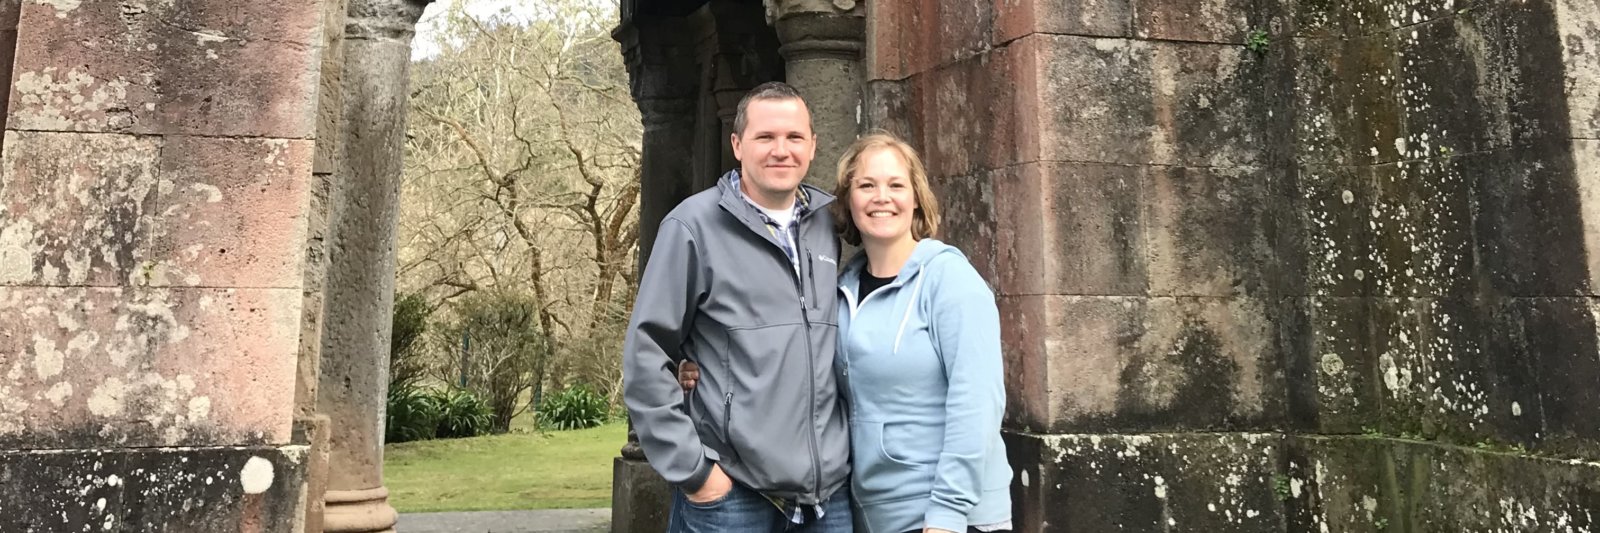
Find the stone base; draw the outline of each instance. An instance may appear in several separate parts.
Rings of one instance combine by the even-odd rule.
[[[671,487],[645,462],[616,457],[614,461],[613,482],[613,499],[611,533],[663,533],[667,530],[671,500]]]
[[[170,533],[298,533],[304,530],[306,445],[274,447],[157,448],[73,450],[0,451],[0,531],[158,531]]]
[[[1006,439],[1012,465],[1021,465],[1013,485],[1017,532],[1159,532],[1192,531],[1255,533],[1343,532],[1356,533],[1403,532],[1600,531],[1600,462],[1543,458],[1506,450],[1482,449],[1382,437],[1219,433],[1132,435],[1043,435],[1008,433]]]

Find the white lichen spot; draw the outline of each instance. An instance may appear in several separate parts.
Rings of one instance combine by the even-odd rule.
[[[1341,194],[1341,199],[1344,204],[1348,205],[1353,203],[1355,199],[1353,192],[1349,190],[1343,190]]]
[[[1522,413],[1522,409],[1519,402],[1514,401],[1511,406],[1511,412],[1514,417],[1520,417]]]
[[[188,405],[188,418],[190,422],[208,419],[211,408],[211,403],[208,397],[202,396],[190,398]]]
[[[105,498],[99,498],[95,506],[97,512],[103,512],[106,507],[106,502]]]
[[[119,486],[122,482],[120,477],[115,474],[111,474],[113,475],[108,476],[105,481],[107,486]]]
[[[65,400],[71,396],[73,388],[71,384],[67,382],[59,382],[50,388],[46,393],[46,397],[52,404],[58,408],[64,406]]]
[[[33,280],[33,260],[45,251],[43,244],[37,242],[39,237],[32,221],[25,217],[11,217],[0,230],[0,284],[15,284]]]
[[[42,380],[48,379],[60,374],[64,366],[64,354],[58,349],[54,340],[48,339],[34,333],[33,343],[35,375]]]
[[[246,494],[262,494],[270,488],[274,479],[274,472],[273,465],[269,460],[259,457],[251,457],[241,469],[240,478],[243,489]]]
[[[126,391],[124,383],[116,377],[111,377],[95,388],[88,400],[88,408],[93,415],[104,417],[114,416],[122,412]]]
[[[1154,490],[1155,496],[1159,499],[1166,499],[1167,495],[1167,487],[1162,476],[1155,476],[1154,481],[1155,485]]]
[[[195,183],[190,185],[190,189],[198,192],[204,195],[206,203],[218,203],[224,198],[220,188],[213,185],[201,183]]]

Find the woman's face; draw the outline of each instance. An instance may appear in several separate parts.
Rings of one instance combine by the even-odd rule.
[[[849,199],[851,216],[864,241],[889,242],[910,237],[915,211],[918,206],[907,166],[895,150],[876,149],[862,154],[852,181]]]

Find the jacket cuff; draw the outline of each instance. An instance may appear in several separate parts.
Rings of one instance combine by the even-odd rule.
[[[957,532],[965,532],[968,527],[966,514],[943,505],[936,501],[931,503],[925,515],[924,527],[942,529]]]
[[[694,472],[677,486],[687,493],[695,493],[703,486],[708,478],[712,468],[716,463],[708,458],[702,456]]]

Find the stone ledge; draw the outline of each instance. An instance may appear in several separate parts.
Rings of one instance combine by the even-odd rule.
[[[257,532],[292,533],[302,531],[305,500],[305,462],[309,447],[301,445],[274,447],[220,447],[42,450],[0,450],[0,507],[0,531],[70,531]]]

